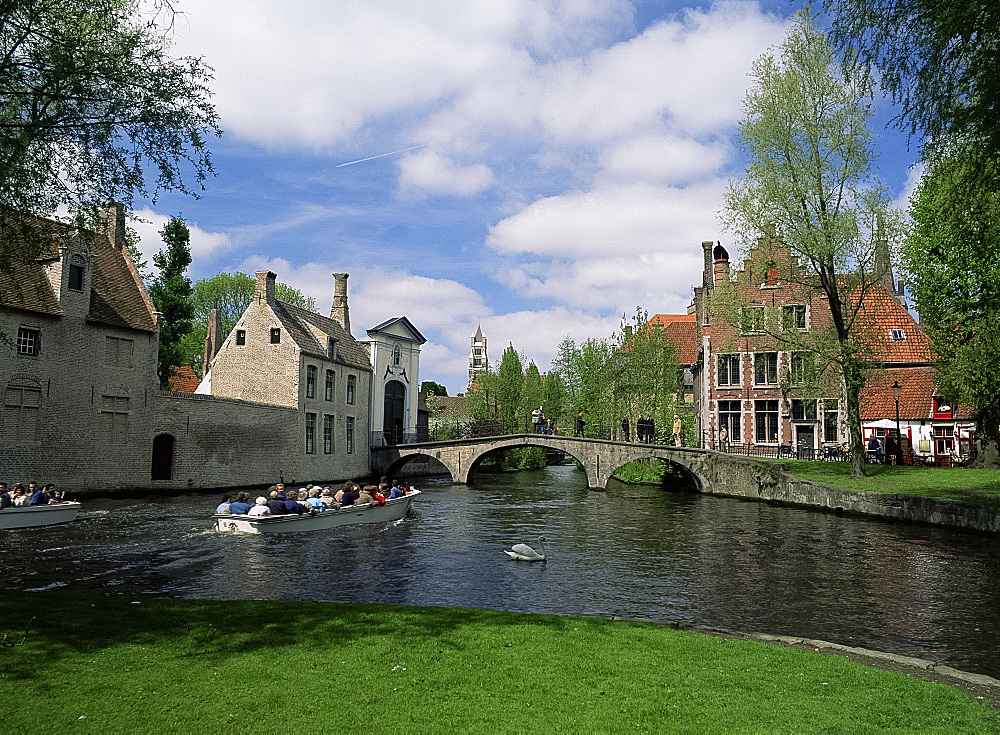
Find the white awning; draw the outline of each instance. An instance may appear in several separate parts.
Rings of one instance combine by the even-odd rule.
[[[896,423],[894,420],[886,419],[881,419],[876,421],[863,423],[863,428],[871,428],[894,429],[896,428]],[[902,426],[904,421],[899,424]]]

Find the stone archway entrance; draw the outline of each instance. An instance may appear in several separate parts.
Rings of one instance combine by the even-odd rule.
[[[172,480],[172,465],[174,441],[174,436],[167,434],[162,434],[155,437],[153,441],[153,446],[151,476],[151,480]]]
[[[386,444],[395,445],[403,443],[404,437],[404,418],[406,389],[402,383],[396,380],[392,380],[386,383],[384,393],[383,432]]]

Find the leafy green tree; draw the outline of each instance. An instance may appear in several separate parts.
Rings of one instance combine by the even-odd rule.
[[[930,164],[912,200],[911,215],[914,220],[904,247],[915,304],[921,315],[921,323],[933,339],[938,358],[938,390],[944,397],[977,406],[980,448],[993,450],[980,454],[995,463],[1000,446],[1000,324],[1000,214],[1000,166],[995,160],[986,164],[972,155],[957,154]]]
[[[504,431],[517,431],[525,416],[520,415],[524,390],[524,373],[521,360],[513,345],[509,344],[502,355],[496,376],[497,417]]]
[[[788,247],[808,272],[800,285],[827,299],[832,318],[832,328],[824,337],[817,328],[812,347],[834,366],[842,379],[853,452],[852,475],[865,475],[859,399],[866,380],[864,350],[870,323],[860,308],[867,290],[884,278],[888,263],[879,262],[877,239],[893,240],[899,219],[890,216],[887,192],[872,172],[875,156],[868,124],[870,87],[864,79],[844,79],[831,45],[806,10],[796,16],[777,57],[769,52],[755,62],[751,75],[754,83],[744,101],[746,116],[740,124],[740,140],[748,161],[744,180],[731,182],[725,196],[722,218],[726,226],[748,247]],[[788,334],[779,328],[774,337]]]
[[[612,338],[613,351],[611,369],[615,416],[628,417],[633,425],[640,413],[652,415],[658,427],[666,427],[668,418],[672,423],[679,381],[679,365],[676,348],[659,323],[650,324],[648,313],[638,306],[631,320],[623,315],[620,328]]]
[[[610,430],[614,423],[612,348],[608,340],[589,338],[578,346],[572,338],[567,337],[559,345],[557,357],[552,364],[565,382],[568,408],[573,416],[583,411],[586,424],[585,431],[587,436],[596,436],[603,430]],[[572,426],[564,426],[567,431]]]
[[[223,272],[209,278],[200,280],[194,283],[191,297],[194,310],[194,324],[182,341],[180,363],[189,365],[200,374],[203,369],[203,358],[208,316],[213,308],[217,309],[223,336],[229,334],[252,299],[256,285],[255,279],[244,273],[229,273]],[[301,291],[279,282],[274,289],[277,300],[311,311],[316,311],[316,299],[304,295]]]
[[[524,382],[519,416],[525,421],[529,420],[532,411],[544,405],[544,388],[540,373],[534,361],[530,361],[524,372]],[[548,417],[548,407],[544,407],[544,411]]]
[[[437,396],[441,396],[448,397],[447,387],[433,381],[422,381],[420,388],[420,392],[428,396],[432,395]]]
[[[825,0],[824,8],[833,15],[831,35],[837,46],[854,58],[860,68],[878,76],[879,84],[901,108],[896,121],[902,128],[925,142],[925,158],[950,154],[951,146],[975,144],[981,155],[980,163],[1000,158],[1000,128],[997,124],[997,102],[1000,94],[1000,4],[975,0]]]
[[[212,71],[200,58],[170,56],[173,9],[168,0],[8,0],[0,4],[0,207],[8,212],[0,221],[0,269],[9,272],[16,264],[35,258],[44,240],[31,237],[31,215],[48,216],[61,207],[96,223],[99,207],[112,200],[122,201],[129,210],[136,194],[144,197],[171,190],[196,195],[213,169],[207,142],[221,133],[208,86]]]
[[[567,419],[566,396],[566,389],[565,384],[558,372],[551,369],[545,376],[543,383],[542,403],[547,417],[551,418],[560,428],[565,429],[563,425]]]
[[[156,308],[162,315],[159,338],[158,372],[161,388],[167,388],[175,367],[184,363],[180,347],[181,340],[190,331],[194,310],[191,298],[192,286],[185,273],[191,262],[189,229],[182,218],[172,217],[160,232],[165,246],[153,258],[155,266],[159,269],[159,274],[150,287],[149,294]]]

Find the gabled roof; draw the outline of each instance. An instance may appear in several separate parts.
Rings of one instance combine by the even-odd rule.
[[[393,337],[408,339],[423,345],[427,341],[422,335],[405,316],[400,316],[389,319],[374,327],[367,330],[367,333],[371,338],[380,333],[390,333]],[[402,337],[388,329],[393,326],[398,326],[408,337]]]
[[[899,414],[900,420],[910,420],[931,419],[933,412],[933,400],[936,395],[936,387],[934,369],[930,367],[914,367],[877,372],[870,376],[862,392],[860,404],[862,420],[895,419],[895,400],[891,388],[894,382],[898,382],[900,386]],[[966,405],[956,405],[953,417],[958,420],[969,420],[974,418],[975,411],[973,407]]]
[[[174,367],[173,372],[168,381],[170,391],[185,393],[195,393],[201,381],[190,366],[186,365],[178,367]]]
[[[870,287],[863,300],[862,309],[858,316],[858,325],[862,328],[857,333],[864,345],[869,359],[885,363],[931,363],[935,358],[930,338],[924,332],[905,306],[899,302],[885,286],[877,284]]]
[[[273,306],[273,311],[283,326],[303,353],[327,359],[326,338],[333,338],[337,343],[336,353],[338,361],[356,368],[368,370],[372,370],[368,354],[364,347],[345,331],[340,323],[328,317],[277,300]]]
[[[649,320],[649,324],[657,323],[661,325],[665,333],[676,345],[679,363],[683,366],[691,366],[696,362],[698,352],[696,314],[656,314]]]
[[[35,261],[15,265],[11,274],[0,273],[0,305],[55,316],[63,314],[56,294],[44,270],[45,264],[59,259],[61,249],[70,245],[78,236],[92,256],[93,268],[88,321],[152,332],[157,329],[150,301],[139,283],[127,255],[112,245],[106,235],[43,218],[27,218],[24,225],[25,229],[30,229],[32,237],[44,238],[39,256]]]

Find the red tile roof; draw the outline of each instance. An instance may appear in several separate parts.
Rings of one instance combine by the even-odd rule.
[[[679,362],[683,366],[692,366],[697,359],[698,350],[696,316],[695,314],[656,314],[649,320],[648,324],[661,324],[666,335],[676,344]]]
[[[194,393],[200,384],[200,380],[194,371],[190,366],[185,365],[173,368],[173,373],[169,379],[169,390],[182,393]]]
[[[890,370],[875,373],[870,376],[862,393],[860,404],[862,421],[869,421],[895,418],[895,400],[890,387],[897,381],[901,387],[901,395],[899,403],[899,416],[901,420],[931,419],[936,392],[935,373],[932,367],[916,367]],[[954,418],[960,420],[971,420],[974,416],[975,412],[973,407],[966,405],[958,405],[954,413]]]
[[[868,358],[879,362],[898,363],[931,363],[935,358],[931,341],[907,309],[883,285],[873,285],[865,296],[858,318],[856,334]]]

